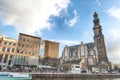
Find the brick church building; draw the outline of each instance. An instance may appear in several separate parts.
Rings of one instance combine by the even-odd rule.
[[[94,18],[93,22],[94,24],[93,30],[94,34],[93,40],[94,38],[94,42],[86,43],[81,42],[81,43],[77,45],[69,46],[66,45],[63,50],[62,55],[62,64],[64,65],[68,64],[66,65],[78,64],[79,66],[79,63],[81,68],[83,67],[87,68],[88,71],[91,72],[95,70],[99,71],[100,72],[104,71],[108,71],[110,67],[107,55],[105,43],[104,38],[104,36],[102,32],[102,26],[100,25],[100,21],[97,13],[95,11],[93,16]],[[81,64],[82,63],[84,64]]]

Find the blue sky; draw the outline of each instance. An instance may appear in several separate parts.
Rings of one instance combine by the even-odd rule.
[[[56,41],[60,43],[60,50],[59,52],[60,56],[65,45],[71,45],[80,44],[81,41],[84,41],[84,43],[93,42],[93,29],[92,31],[93,25],[93,14],[95,11],[99,14],[100,22],[103,28],[103,33],[105,37],[105,40],[107,49],[107,53],[110,61],[115,63],[119,63],[120,59],[120,53],[119,55],[120,49],[120,1],[118,0],[0,0],[0,34],[1,34],[12,37],[17,39],[18,38],[18,34],[19,32],[28,34],[40,37],[44,39]]]

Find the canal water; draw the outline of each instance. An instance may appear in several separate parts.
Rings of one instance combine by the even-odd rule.
[[[120,80],[120,78],[116,78],[108,79],[110,78],[104,79],[99,79],[87,78],[76,79],[64,78],[58,78],[54,79],[46,78],[43,78],[39,79],[33,79],[36,80]]]
[[[87,75],[82,75],[82,78],[80,78],[76,77],[76,73],[75,75],[72,75],[74,77],[69,78],[71,77],[66,77],[65,76],[63,77],[58,77],[57,73],[56,75],[54,74],[49,75],[51,74],[37,74],[33,75],[31,74],[17,73],[0,73],[0,80],[116,80],[120,80],[120,78],[115,78],[115,75],[114,78],[108,78],[104,77],[104,79],[102,77],[98,78],[97,79],[97,75],[95,78],[87,78]],[[67,73],[66,76],[70,76],[68,74]],[[64,76],[62,74],[60,75]],[[71,76],[71,73],[70,75]]]
[[[27,79],[15,78],[7,78],[3,77],[5,78],[0,78],[0,80],[120,80],[120,78],[113,78],[109,79],[111,78],[102,79],[98,79],[96,78],[97,79],[93,78],[81,78],[77,79],[67,78],[41,78],[37,79],[39,78],[35,79]]]

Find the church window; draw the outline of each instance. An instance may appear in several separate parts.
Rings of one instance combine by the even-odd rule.
[[[99,39],[100,44],[101,43],[101,39]]]
[[[97,44],[99,44],[99,39],[97,39]]]
[[[77,52],[75,52],[76,57],[77,56]]]

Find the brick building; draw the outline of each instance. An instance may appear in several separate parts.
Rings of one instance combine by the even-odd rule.
[[[15,57],[14,58],[14,65],[19,65],[24,66],[22,65],[36,66],[38,65],[39,56],[40,50],[40,44],[41,38],[29,35],[21,33],[20,32],[18,40],[18,44]]]
[[[108,70],[109,66],[109,62],[107,56],[106,48],[104,39],[104,35],[102,33],[102,26],[100,24],[98,14],[95,12],[93,16],[94,18],[93,22],[94,24],[93,30],[94,32],[94,42],[87,43],[83,43],[83,42],[80,44],[72,46],[65,46],[63,51],[62,54],[62,60],[63,64],[80,64],[82,60],[85,60],[85,63],[83,63],[87,65],[86,68],[88,68],[89,71],[91,71],[96,68],[99,68],[100,73],[101,71],[105,71]]]

